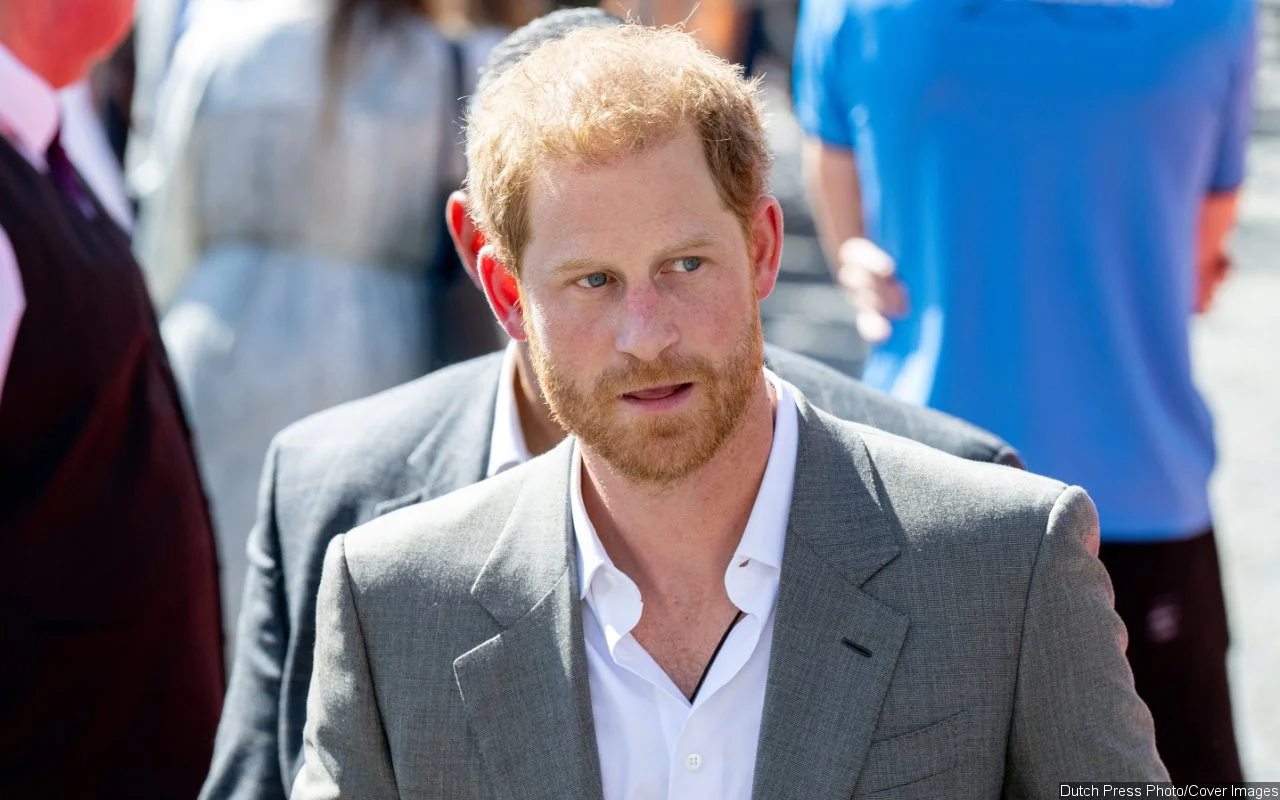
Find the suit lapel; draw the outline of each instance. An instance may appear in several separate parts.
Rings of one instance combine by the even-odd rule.
[[[852,795],[908,628],[908,618],[863,592],[860,587],[899,554],[899,532],[877,489],[878,482],[863,441],[853,427],[835,422],[799,397],[800,441],[753,789],[757,800],[847,798]],[[568,497],[572,445],[568,440],[546,456],[538,469],[529,470],[506,526],[472,588],[472,595],[506,630],[455,660],[455,675],[488,772],[499,796],[550,800],[567,797],[597,799],[603,796],[590,699]],[[483,474],[483,459],[432,473],[439,483],[462,478],[460,467]],[[486,443],[492,415],[492,404],[473,404],[484,409]]]
[[[908,618],[861,591],[860,586],[899,554],[895,524],[878,494],[875,474],[862,439],[851,426],[839,425],[799,398],[800,436],[795,483],[775,619],[774,636],[753,789],[757,800],[847,798],[852,795],[908,626]]]
[[[437,497],[483,480],[487,466],[502,359],[500,354],[489,357],[472,382],[459,382],[459,388],[427,434],[409,456],[406,465],[406,477],[408,492],[379,503],[374,508],[374,517],[378,517],[400,508]]]
[[[455,675],[488,772],[499,796],[551,800],[603,797],[589,693],[576,564],[568,505],[568,482],[572,448],[568,440],[547,455],[538,468],[529,470],[506,527],[472,588],[472,595],[506,630],[455,660]]]

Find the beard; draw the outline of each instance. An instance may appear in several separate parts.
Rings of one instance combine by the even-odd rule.
[[[668,354],[648,363],[628,356],[628,365],[606,371],[588,387],[580,386],[541,345],[528,324],[526,328],[531,363],[553,418],[615,472],[638,483],[667,485],[686,477],[710,461],[737,429],[763,372],[763,336],[759,315],[754,313],[739,334],[730,354],[720,363],[695,356]],[[635,420],[628,420],[619,400],[624,394],[655,386],[674,386],[692,383],[697,394],[693,408]]]

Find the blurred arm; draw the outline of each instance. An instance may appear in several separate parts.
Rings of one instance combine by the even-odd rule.
[[[1216,155],[1206,195],[1201,211],[1196,243],[1197,275],[1195,311],[1204,311],[1210,304],[1214,294],[1231,266],[1225,251],[1225,242],[1235,223],[1238,195],[1245,176],[1247,146],[1252,129],[1257,62],[1258,33],[1255,3],[1241,7],[1240,13],[1250,15],[1240,22],[1240,36],[1234,53],[1230,76],[1219,115],[1220,129]]]
[[[837,281],[848,293],[856,312],[855,323],[860,336],[871,344],[888,339],[892,329],[891,320],[909,313],[907,290],[897,276],[895,263],[891,257],[863,235],[862,209],[856,161],[852,150],[829,144],[816,137],[808,137],[803,145],[802,156],[804,175],[824,255]]]
[[[1217,290],[1230,271],[1231,261],[1226,251],[1226,241],[1235,225],[1239,194],[1238,190],[1209,194],[1202,205],[1197,244],[1197,273],[1196,312],[1203,312],[1208,309]]]
[[[857,54],[862,42],[859,18],[847,2],[811,0],[801,4],[793,66],[795,112],[806,139],[801,149],[804,177],[824,255],[836,278],[847,291],[856,310],[855,322],[859,333],[867,342],[881,342],[891,334],[891,320],[909,312],[906,286],[897,278],[895,261],[875,243],[863,237],[863,212],[855,151],[857,132],[850,123],[851,112],[860,103],[856,86]]]
[[[135,229],[134,250],[155,304],[162,315],[174,299],[198,257],[199,229],[195,199],[198,179],[192,134],[213,71],[219,33],[214,27],[207,30],[193,29],[176,50],[172,64],[156,103],[154,126],[145,160],[138,164],[127,177],[130,188],[140,201]]]
[[[816,137],[807,136],[803,142],[802,158],[803,175],[824,255],[833,270],[838,267],[840,246],[849,239],[862,236],[863,232],[861,199],[856,161],[853,150],[829,144]]]

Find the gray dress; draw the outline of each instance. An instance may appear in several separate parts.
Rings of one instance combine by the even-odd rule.
[[[358,59],[332,116],[329,136],[323,132],[325,8],[316,2],[236,3],[200,17],[180,46],[162,96],[152,159],[132,181],[145,194],[137,247],[162,316],[162,333],[188,407],[219,538],[226,628],[233,632],[245,567],[245,540],[254,519],[257,483],[269,441],[277,431],[312,412],[396,385],[423,373],[432,356],[425,271],[438,246],[441,189],[457,184],[461,157],[453,61],[444,39],[426,21],[411,21],[371,40]],[[481,42],[466,61],[480,58]]]

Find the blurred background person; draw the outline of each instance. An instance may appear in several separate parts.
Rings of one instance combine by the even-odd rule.
[[[150,194],[163,176],[147,168],[161,88],[169,72],[178,42],[189,26],[200,6],[210,2],[219,3],[223,0],[137,0],[134,28],[128,43],[132,64],[133,80],[129,93],[127,141],[122,149],[130,194],[134,197]]]
[[[1241,779],[1226,672],[1227,624],[1207,491],[1215,456],[1209,413],[1192,380],[1187,327],[1193,308],[1204,305],[1221,266],[1244,169],[1254,67],[1254,4],[1249,0],[1076,0],[965,0],[959,1],[805,0],[794,59],[797,115],[809,138],[804,159],[824,249],[856,304],[859,330],[876,345],[864,371],[867,382],[910,401],[931,405],[994,431],[1022,451],[1029,469],[1087,488],[1101,512],[1102,559],[1113,578],[1138,690],[1153,712],[1159,749],[1175,781],[1213,784]]]
[[[8,0],[0,4],[0,545],[5,553],[0,605],[0,797],[190,798],[208,766],[224,685],[214,543],[188,431],[144,285],[123,232],[69,162],[61,140],[67,131],[55,91],[79,81],[128,32],[132,0]]]
[[[751,55],[748,51],[755,43],[749,41],[755,32],[753,26],[756,11],[765,5],[779,0],[601,0],[599,7],[622,19],[658,26],[679,26],[691,34],[710,51],[723,58],[750,66]],[[792,13],[790,29],[794,32],[795,0],[780,0],[790,5]],[[560,7],[587,4],[583,3],[566,4],[561,2]]]
[[[269,441],[278,430],[312,412],[395,385],[427,372],[441,343],[432,323],[432,276],[444,248],[442,201],[461,171],[459,101],[488,44],[529,15],[522,0],[456,6],[449,0],[275,0],[236,2],[203,2],[179,44],[160,99],[147,167],[159,178],[141,205],[135,245],[162,317],[162,331],[192,420],[220,543],[227,628],[233,632],[245,569],[245,540],[253,521],[258,478]],[[497,328],[489,323],[479,334],[491,337],[476,352],[497,348]],[[471,43],[456,48],[448,36]]]

